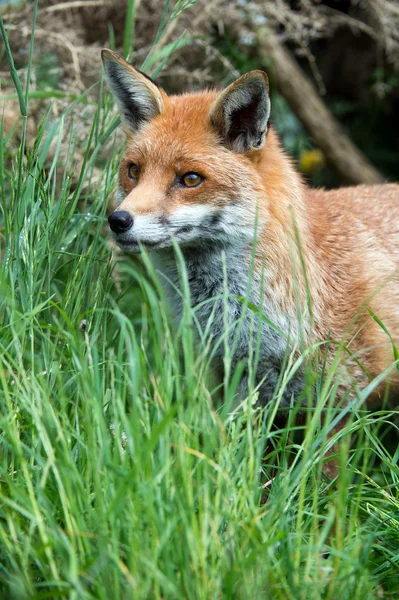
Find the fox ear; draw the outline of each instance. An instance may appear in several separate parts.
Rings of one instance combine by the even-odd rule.
[[[239,153],[244,153],[252,149],[257,149],[264,146],[270,114],[269,84],[267,76],[263,71],[255,70],[243,75],[223,91],[217,98],[211,108],[210,116],[211,122],[216,128],[228,147]]]
[[[102,52],[102,58],[107,82],[117,103],[119,109],[122,122],[131,129],[138,130],[144,122],[155,117],[163,111],[163,101],[160,89],[151,79],[133,67],[116,53],[105,48]]]

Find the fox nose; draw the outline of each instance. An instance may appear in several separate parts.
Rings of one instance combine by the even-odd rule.
[[[108,219],[110,227],[113,232],[118,234],[126,231],[130,229],[133,224],[133,218],[128,211],[116,211],[110,215]]]

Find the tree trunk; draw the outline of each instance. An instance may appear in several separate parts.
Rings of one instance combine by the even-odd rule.
[[[257,33],[260,54],[263,60],[271,63],[277,87],[316,144],[324,153],[328,161],[332,164],[347,183],[354,184],[364,183],[371,184],[383,182],[383,177],[368,161],[361,151],[356,147],[346,135],[342,127],[326,106],[314,86],[288,51],[269,28],[260,28]]]

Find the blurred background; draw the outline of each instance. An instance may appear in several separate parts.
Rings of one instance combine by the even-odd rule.
[[[399,2],[394,0],[206,0],[179,0],[178,12],[159,38],[144,67],[170,93],[224,86],[241,74],[252,69],[265,69],[269,74],[272,97],[272,120],[286,148],[310,183],[316,186],[334,187],[346,184],[399,179]],[[71,115],[80,150],[83,154],[102,86],[99,82],[101,65],[100,50],[104,46],[114,48],[140,68],[150,51],[167,8],[169,16],[175,7],[173,2],[153,0],[79,0],[39,0],[30,91],[30,115],[28,121],[28,138],[34,139],[42,117],[50,111],[50,118],[55,120],[75,99],[88,90]],[[26,76],[34,6],[33,2],[0,0],[0,11],[7,30],[16,68],[22,81]],[[5,117],[5,135],[14,137],[17,145],[19,109],[3,45],[0,49],[0,108]],[[100,164],[106,160],[111,148],[107,146],[99,157]]]

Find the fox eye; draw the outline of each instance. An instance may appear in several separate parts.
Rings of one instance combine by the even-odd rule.
[[[128,168],[128,176],[130,179],[137,180],[139,176],[140,170],[138,166],[136,164],[132,163],[131,163]]]
[[[188,187],[195,187],[202,183],[203,179],[201,176],[196,173],[192,172],[188,172],[182,177],[182,181],[185,186]]]

